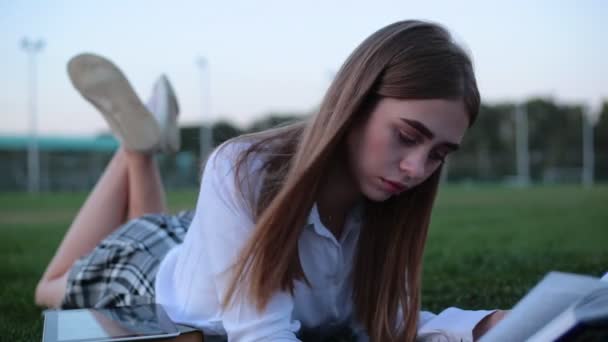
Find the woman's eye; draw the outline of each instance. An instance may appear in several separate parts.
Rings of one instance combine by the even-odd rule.
[[[445,159],[447,156],[447,154],[445,154],[437,152],[433,152],[431,153],[430,153],[429,157],[433,160],[441,162],[445,161]]]
[[[415,139],[411,137],[405,133],[401,131],[399,131],[398,134],[400,141],[407,145],[413,145],[416,143],[416,139]]]

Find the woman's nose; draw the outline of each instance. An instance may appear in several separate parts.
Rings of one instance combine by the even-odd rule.
[[[399,166],[400,170],[406,174],[410,179],[418,179],[424,176],[425,171],[426,161],[427,157],[425,152],[421,150],[417,151],[411,151],[406,154],[401,160]]]

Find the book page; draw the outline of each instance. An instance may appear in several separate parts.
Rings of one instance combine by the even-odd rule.
[[[594,324],[591,322],[598,322],[602,321],[608,323],[608,283],[606,286],[595,290],[586,295],[559,315],[530,338],[528,342],[533,342],[554,341],[581,323]]]
[[[482,337],[481,341],[503,342],[523,341],[530,337],[554,318],[584,296],[594,290],[607,285],[597,278],[586,276],[557,272],[551,272],[526,295],[499,324]]]

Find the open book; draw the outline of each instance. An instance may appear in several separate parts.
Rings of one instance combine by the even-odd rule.
[[[557,272],[551,272],[526,295],[497,326],[490,330],[480,341],[487,342],[538,341],[608,341],[608,280],[608,274],[601,279],[587,276]]]

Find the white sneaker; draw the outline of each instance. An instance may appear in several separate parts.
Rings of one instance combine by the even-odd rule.
[[[179,113],[179,108],[176,96],[170,83],[165,75],[161,75],[155,83],[150,97],[146,104],[148,110],[153,113],[160,128],[161,134],[160,140],[157,149],[165,153],[176,153],[180,148],[180,132],[177,123],[177,117]]]
[[[117,138],[125,149],[143,152],[154,152],[161,143],[161,127],[155,118],[148,110],[141,101],[122,72],[109,60],[93,54],[81,54],[72,58],[68,64],[68,73],[75,88],[102,113]]]

